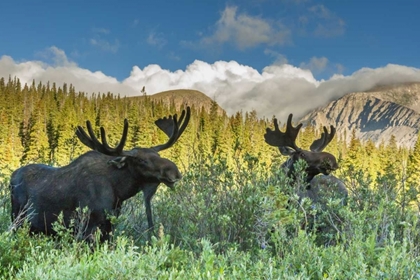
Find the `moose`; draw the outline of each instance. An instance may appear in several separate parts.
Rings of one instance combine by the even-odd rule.
[[[156,120],[155,124],[170,138],[166,143],[148,148],[136,147],[128,151],[123,150],[127,138],[128,128],[128,122],[125,118],[121,140],[114,148],[109,146],[104,128],[100,127],[101,143],[95,135],[90,122],[86,122],[88,134],[82,127],[78,126],[76,130],[76,134],[80,141],[92,150],[83,154],[66,166],[58,168],[40,164],[30,164],[22,167],[13,172],[10,182],[12,211],[12,221],[22,217],[22,212],[26,213],[26,218],[29,222],[30,232],[37,233],[55,234],[52,224],[57,221],[58,215],[62,213],[64,223],[67,227],[78,209],[88,209],[88,222],[82,237],[84,239],[90,239],[95,231],[99,230],[101,234],[101,241],[108,240],[112,229],[111,221],[109,215],[114,215],[118,216],[123,202],[141,191],[143,192],[149,233],[154,229],[151,207],[151,200],[161,182],[170,188],[183,177],[174,162],[160,156],[158,152],[170,148],[182,135],[190,120],[190,107],[183,110],[179,119],[176,114]]]
[[[331,142],[336,132],[334,126],[330,125],[330,134],[324,125],[320,139],[314,140],[310,147],[310,151],[303,150],[296,145],[296,139],[303,124],[301,123],[294,127],[292,121],[293,114],[290,114],[287,121],[285,133],[280,131],[277,119],[274,117],[274,130],[267,128],[264,137],[267,144],[277,147],[282,155],[290,157],[280,166],[287,171],[286,175],[295,181],[295,163],[300,160],[304,160],[307,166],[305,170],[306,173],[304,190],[300,190],[298,193],[300,200],[306,197],[311,199],[315,204],[321,200],[321,192],[327,192],[333,189],[341,198],[343,204],[346,204],[348,193],[346,186],[342,181],[329,174],[338,168],[338,164],[336,158],[331,154],[327,152],[323,152],[324,148]],[[319,174],[323,175],[317,176]]]

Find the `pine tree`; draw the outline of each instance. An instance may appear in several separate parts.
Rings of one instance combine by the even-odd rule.
[[[195,154],[197,162],[198,161],[202,161],[202,160],[207,158],[211,153],[211,133],[210,128],[211,130],[211,125],[209,120],[209,116],[206,112],[204,107],[202,107],[198,118],[197,140],[197,146],[198,152],[199,153]]]
[[[380,164],[376,147],[374,142],[370,139],[365,143],[365,144],[363,148],[365,156],[362,158],[364,159],[363,164],[363,169],[367,170],[368,174],[374,179],[376,179],[376,176],[380,166]]]
[[[219,106],[215,100],[212,100],[209,116],[210,132],[211,144],[211,154],[213,155],[217,154],[220,147],[220,140],[221,132],[223,129],[223,125],[221,120],[218,115],[218,108]]]
[[[420,179],[420,132],[417,137],[417,140],[412,151],[409,155],[407,165],[407,183],[412,186],[413,186],[417,189],[419,189]]]
[[[138,110],[139,106],[138,103],[133,101],[129,103],[129,107],[128,116],[129,125],[128,140],[126,146],[127,149],[133,148],[140,145],[141,131],[140,124],[140,119]]]
[[[384,169],[387,174],[392,175],[392,177],[397,179],[401,178],[403,161],[404,158],[402,153],[400,153],[397,143],[395,135],[391,135],[388,145],[386,146],[385,153],[385,167]]]
[[[309,125],[305,127],[306,128],[300,130],[297,141],[298,142],[297,145],[303,149],[304,149],[308,150],[311,145],[315,139],[318,135],[316,135],[314,125],[313,127],[310,123]],[[322,127],[320,131],[322,132]],[[319,135],[321,134],[319,133],[318,133]]]
[[[47,151],[48,143],[47,137],[44,124],[41,119],[42,119],[40,113],[37,108],[31,115],[29,119],[27,127],[23,130],[26,132],[22,132],[22,136],[24,149],[21,161],[22,164],[27,163],[37,163],[35,162],[47,163],[48,161]]]
[[[59,132],[57,128],[56,121],[51,113],[50,115],[47,122],[46,131],[48,139],[48,148],[49,160],[49,164],[54,165],[56,162],[56,153],[58,148],[59,140]]]
[[[359,170],[363,167],[362,166],[360,158],[364,156],[362,152],[362,147],[361,142],[356,136],[356,132],[353,128],[347,152],[347,156],[345,157],[345,161],[344,161],[346,169],[350,171]]]

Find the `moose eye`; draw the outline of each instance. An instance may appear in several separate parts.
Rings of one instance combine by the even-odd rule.
[[[300,153],[300,157],[303,158],[305,158],[306,157],[304,153]]]
[[[148,165],[148,161],[142,158],[136,158],[136,163],[143,166]]]

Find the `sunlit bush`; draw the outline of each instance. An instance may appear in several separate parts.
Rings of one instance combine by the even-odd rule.
[[[137,195],[126,202],[119,217],[112,217],[114,232],[110,242],[99,243],[99,235],[88,241],[80,241],[78,233],[83,221],[83,208],[80,218],[74,220],[73,229],[67,229],[58,221],[55,227],[59,236],[29,235],[27,224],[15,231],[11,231],[10,210],[10,196],[7,185],[3,183],[0,199],[0,278],[25,279],[182,279],[217,278],[234,279],[401,279],[419,278],[420,264],[419,252],[420,230],[417,213],[404,198],[399,182],[394,178],[378,175],[374,181],[357,170],[348,176],[353,179],[346,182],[350,195],[345,207],[334,196],[326,195],[318,206],[308,199],[299,200],[298,193],[304,173],[298,172],[297,180],[292,182],[275,164],[270,168],[259,163],[258,158],[247,156],[238,160],[235,168],[228,168],[224,158],[210,158],[192,165],[184,174],[183,180],[172,190],[161,186],[152,203],[156,227],[151,239],[146,231],[147,225],[142,195]]]

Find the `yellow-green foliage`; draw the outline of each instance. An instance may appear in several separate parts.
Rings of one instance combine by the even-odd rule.
[[[8,187],[9,173],[20,165],[33,161],[63,166],[86,150],[74,136],[74,128],[89,119],[95,128],[104,125],[112,145],[119,140],[124,117],[129,119],[130,129],[127,148],[139,145],[152,145],[166,141],[166,136],[154,126],[153,121],[157,118],[180,110],[146,100],[121,98],[108,94],[97,94],[90,98],[67,85],[62,86],[35,84],[21,88],[19,80],[0,80],[0,279],[415,279],[420,278],[420,227],[418,222],[418,209],[410,207],[417,204],[417,183],[409,181],[413,188],[407,187],[406,160],[411,153],[411,163],[417,153],[398,148],[392,143],[376,147],[370,143],[360,143],[355,139],[348,145],[337,139],[327,148],[338,157],[341,167],[334,175],[343,179],[349,190],[348,206],[343,206],[335,199],[326,198],[323,205],[315,205],[308,200],[299,203],[296,184],[290,181],[279,168],[284,159],[277,150],[265,144],[263,137],[266,127],[272,125],[266,120],[259,120],[254,112],[237,113],[231,118],[194,108],[189,126],[177,144],[161,155],[175,161],[182,170],[183,180],[172,190],[161,186],[154,198],[153,207],[155,223],[158,227],[152,240],[148,240],[147,225],[141,193],[126,201],[119,217],[111,218],[115,228],[110,242],[104,244],[79,242],[74,232],[56,224],[60,238],[29,235],[27,225],[12,233],[10,218],[10,195]],[[311,142],[318,130],[309,129],[297,139],[306,145]],[[300,170],[297,177],[304,175]]]

